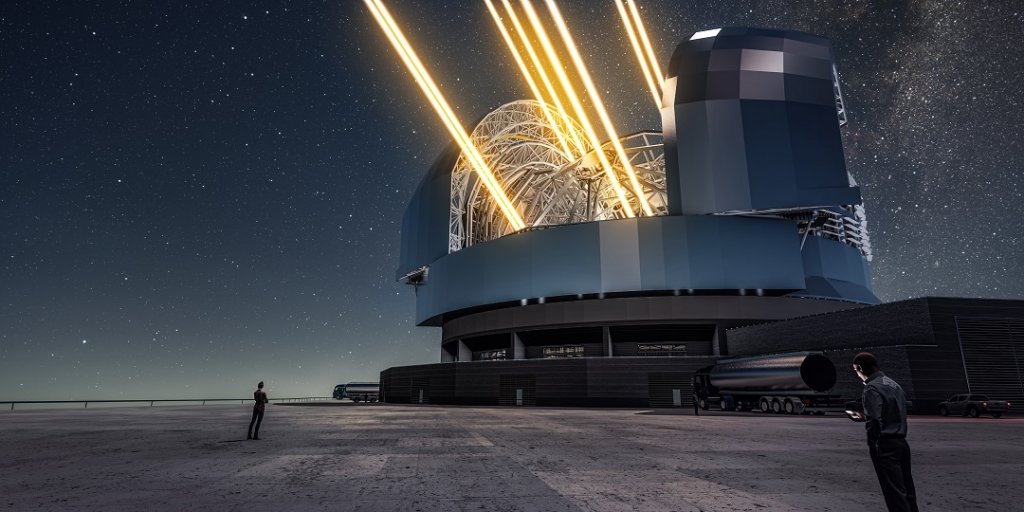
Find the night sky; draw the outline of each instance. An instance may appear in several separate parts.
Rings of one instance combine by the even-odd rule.
[[[375,379],[384,367],[439,361],[439,330],[414,326],[414,290],[395,282],[402,211],[420,179],[449,137],[361,2],[59,2],[7,0],[0,7],[0,400],[243,397],[262,379],[272,396],[324,396],[339,382]],[[829,37],[835,45],[850,124],[843,130],[849,168],[862,188],[874,249],[873,288],[883,302],[927,295],[1024,298],[1024,147],[1024,4],[1012,1],[773,2],[640,0],[641,12],[664,71],[675,44],[699,30],[732,25],[798,29]],[[530,95],[481,2],[389,1],[388,5],[466,126],[503,103]],[[621,134],[661,126],[612,1],[559,2]]]

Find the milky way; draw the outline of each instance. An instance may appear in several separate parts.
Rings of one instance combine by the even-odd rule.
[[[256,380],[266,380],[272,396],[324,395],[338,382],[371,379],[388,366],[437,361],[439,332],[413,326],[413,290],[396,283],[399,225],[406,200],[446,142],[446,133],[360,2],[348,0],[318,4],[215,2],[210,5],[19,2],[0,3],[0,392],[0,399],[215,397],[244,395]],[[844,130],[848,167],[862,188],[875,254],[872,269],[875,292],[886,301],[926,295],[1024,298],[1022,208],[1024,40],[1024,10],[1016,2],[735,2],[639,1],[657,56],[666,65],[675,45],[698,30],[733,25],[804,30],[833,39],[850,123]],[[480,2],[387,2],[467,126],[499,105],[529,95]],[[620,133],[661,126],[612,2],[560,2]]]

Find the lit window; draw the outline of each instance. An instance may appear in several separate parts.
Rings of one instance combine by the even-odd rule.
[[[503,348],[501,349],[482,351],[478,353],[477,358],[479,360],[505,360],[507,356],[506,349]]]
[[[545,358],[561,358],[584,357],[584,347],[581,345],[563,345],[561,346],[550,346],[542,348],[542,356]]]
[[[656,344],[638,344],[638,356],[686,356],[686,344],[661,343]]]

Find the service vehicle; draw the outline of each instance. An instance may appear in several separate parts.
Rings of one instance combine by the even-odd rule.
[[[337,385],[334,389],[333,398],[337,400],[348,398],[356,403],[363,402],[375,402],[379,401],[380,387],[378,382],[349,382],[351,383]]]
[[[955,415],[968,416],[976,418],[983,414],[988,414],[995,418],[999,418],[1010,409],[1011,403],[1007,401],[997,400],[991,400],[987,395],[979,394],[959,394],[953,396],[939,404],[939,411],[942,416]]]
[[[712,366],[698,370],[693,378],[695,398],[699,407],[706,410],[716,406],[723,410],[736,411],[759,410],[765,413],[805,414],[809,413],[824,414],[824,409],[842,407],[844,400],[829,393],[835,385],[837,377],[835,365],[821,353],[809,352],[792,353],[723,360]]]

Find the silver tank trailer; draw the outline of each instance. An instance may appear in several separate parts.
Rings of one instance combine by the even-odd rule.
[[[709,375],[710,384],[719,389],[720,393],[745,394],[775,394],[779,393],[803,395],[830,390],[836,384],[836,369],[833,363],[821,353],[798,353],[762,356],[721,361],[712,368]]]

